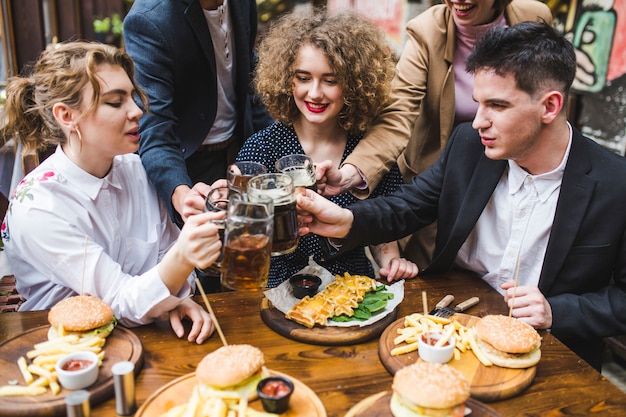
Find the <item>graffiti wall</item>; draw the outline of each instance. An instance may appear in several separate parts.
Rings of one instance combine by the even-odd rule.
[[[579,110],[577,123],[585,135],[590,137],[607,147],[622,155],[626,154],[626,0],[551,0],[546,3],[551,7],[555,18],[555,24],[572,42],[576,49],[578,66],[573,89],[579,96]]]

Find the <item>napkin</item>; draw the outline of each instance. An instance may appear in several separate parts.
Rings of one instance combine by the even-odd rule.
[[[404,297],[404,281],[402,280],[389,285],[385,284],[386,288],[384,291],[392,293],[395,297],[388,301],[386,308],[381,312],[377,313],[367,320],[363,321],[358,320],[347,322],[336,322],[328,320],[328,327],[350,327],[357,326],[361,327],[369,325],[382,319],[394,310],[402,301]],[[299,301],[293,294],[291,286],[288,279],[275,288],[269,289],[264,292],[265,297],[270,301],[275,308],[285,314]],[[316,275],[320,277],[322,281],[319,289],[320,291],[327,285],[336,279],[333,274],[318,264],[311,258],[308,265],[297,273],[303,273]]]

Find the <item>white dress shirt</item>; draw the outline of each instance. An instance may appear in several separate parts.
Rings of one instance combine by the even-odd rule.
[[[129,154],[116,157],[109,173],[103,179],[92,176],[70,161],[59,146],[56,152],[23,179],[13,193],[1,235],[16,278],[17,290],[27,299],[19,310],[33,310],[48,309],[64,298],[77,294],[89,294],[100,298],[111,306],[120,323],[128,326],[147,323],[175,307],[192,292],[195,273],[191,275],[178,294],[172,295],[161,280],[156,265],[179,235],[179,230],[170,220],[137,155]]]
[[[564,156],[558,167],[550,172],[538,175],[531,175],[514,162],[510,161],[490,199],[469,236],[457,254],[456,263],[459,267],[477,272],[495,289],[504,294],[500,286],[506,281],[515,279],[517,274],[518,286],[537,286],[541,272],[559,195],[564,170],[569,154],[572,140],[570,126],[570,139]]]

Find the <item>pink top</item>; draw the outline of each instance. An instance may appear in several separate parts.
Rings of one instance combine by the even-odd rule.
[[[472,48],[478,37],[494,26],[507,26],[507,22],[502,12],[494,21],[483,25],[473,26],[467,26],[459,25],[455,20],[456,30],[456,46],[454,58],[455,94],[455,125],[463,122],[472,121],[476,113],[478,106],[472,97],[473,89],[473,75],[469,74],[465,71],[465,63],[470,53]]]

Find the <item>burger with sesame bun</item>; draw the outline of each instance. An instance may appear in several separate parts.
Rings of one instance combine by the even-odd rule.
[[[208,396],[218,396],[224,398],[236,398],[246,395],[250,401],[257,398],[256,388],[260,380],[270,375],[264,365],[264,356],[261,350],[253,346],[245,344],[235,344],[222,346],[206,356],[201,360],[196,369],[196,376],[202,393]]]
[[[489,360],[495,365],[510,368],[527,368],[536,365],[541,357],[540,347],[541,343],[541,338],[537,331],[531,326],[515,318],[502,315],[489,315],[480,319],[474,327],[476,341],[480,349]]]
[[[465,402],[470,396],[470,384],[461,372],[446,364],[434,364],[420,361],[396,371],[392,386],[393,392],[390,403],[390,408],[394,417],[461,417],[465,415]]]
[[[111,307],[101,300],[95,297],[86,295],[71,296],[61,301],[51,308],[48,314],[48,320],[51,325],[48,335],[48,339],[51,340],[71,334],[76,334],[81,337],[99,336],[105,338],[112,332],[117,323],[114,313]]]

